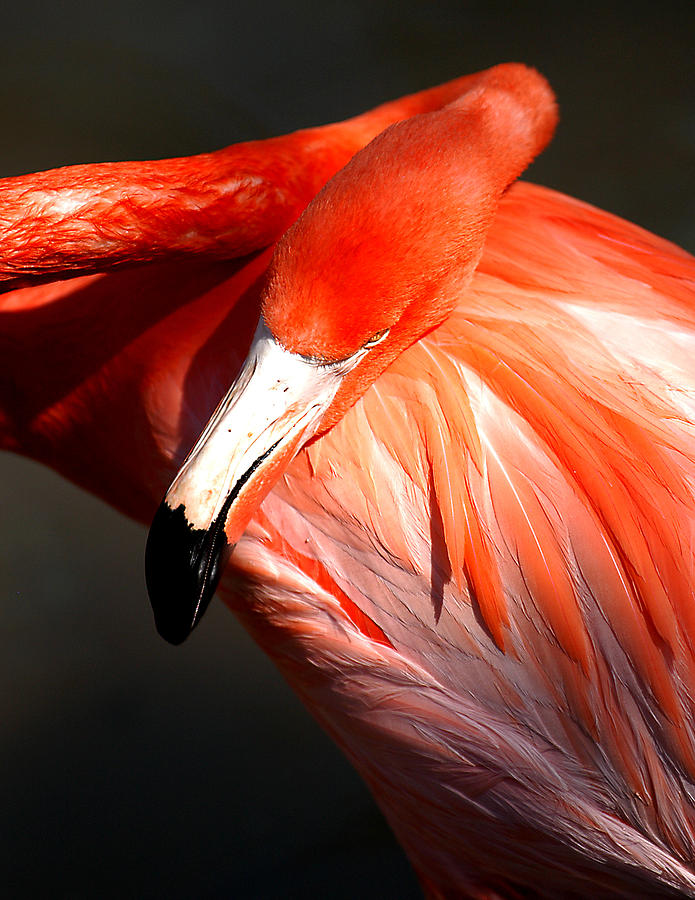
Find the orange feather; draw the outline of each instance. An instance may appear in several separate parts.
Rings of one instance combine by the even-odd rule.
[[[244,472],[258,504],[231,558],[221,592],[370,785],[431,897],[695,897],[695,618],[695,260],[676,247],[606,213],[543,188],[510,181],[550,137],[555,104],[538,74],[508,65],[392,104],[345,124],[235,149],[208,160],[213,181],[263,173],[263,197],[239,190],[224,210],[201,212],[210,244],[185,243],[193,220],[172,215],[200,160],[143,169],[143,191],[155,176],[165,185],[164,235],[137,223],[149,211],[119,205],[123,234],[134,233],[136,251],[99,249],[100,193],[139,182],[138,166],[84,168],[5,182],[10,264],[1,271],[9,285],[139,263],[138,267],[11,291],[0,298],[0,354],[14,379],[1,382],[0,437],[4,446],[41,460],[144,522],[243,361],[261,305],[286,357],[321,372],[359,357],[316,432],[285,470],[263,469],[265,456]],[[57,215],[77,202],[74,179],[80,179],[92,224],[79,237]],[[21,249],[17,234],[56,227],[56,251],[40,259],[38,238]],[[272,253],[271,246],[332,174],[379,132],[380,136],[329,183]],[[39,191],[52,202],[18,216],[23,200]]]

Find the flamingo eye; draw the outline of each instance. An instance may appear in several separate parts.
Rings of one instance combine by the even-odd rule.
[[[386,338],[389,333],[390,328],[386,328],[376,333],[369,339],[363,344],[364,349],[370,349],[375,346],[381,342]]]

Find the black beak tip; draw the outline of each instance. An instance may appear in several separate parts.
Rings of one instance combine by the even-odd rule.
[[[183,643],[201,619],[214,593],[229,552],[223,528],[216,527],[216,523],[208,530],[196,529],[187,521],[183,504],[173,510],[164,501],[157,510],[148,537],[145,555],[145,567],[146,581],[158,633],[173,646]]]
[[[179,623],[173,622],[167,618],[159,617],[155,616],[155,626],[158,633],[165,641],[174,646],[179,646],[186,640],[192,631],[192,627],[179,628]]]

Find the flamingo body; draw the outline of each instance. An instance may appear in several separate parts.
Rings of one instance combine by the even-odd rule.
[[[466,300],[443,325],[402,355],[334,429],[300,455],[270,496],[233,555],[239,611],[247,625],[364,775],[420,873],[447,872],[433,896],[485,896],[484,887],[507,897],[522,884],[539,896],[586,896],[600,884],[605,896],[669,896],[660,879],[693,892],[691,797],[692,749],[689,693],[692,659],[685,630],[689,594],[675,586],[689,570],[690,489],[692,373],[686,324],[693,259],[617,219],[541,188],[518,183],[502,203]],[[502,607],[489,603],[477,565],[484,552],[504,587]],[[671,502],[678,511],[680,530],[665,529]],[[662,614],[670,635],[659,635],[654,620]],[[649,275],[655,267],[673,273],[659,279]],[[463,383],[467,404],[450,388]],[[656,594],[661,578],[674,588]],[[456,453],[466,465],[451,465]]]
[[[546,189],[518,182],[502,195],[473,273],[445,319],[391,359],[361,396],[286,464],[238,540],[221,585],[222,594],[366,780],[432,897],[695,897],[693,707],[693,528],[695,521],[695,261],[683,251],[615,217]],[[0,431],[5,446],[39,459],[145,522],[251,346],[272,251],[259,248],[235,261],[192,258],[12,291],[2,297],[0,339],[8,370],[25,374],[4,390]]]

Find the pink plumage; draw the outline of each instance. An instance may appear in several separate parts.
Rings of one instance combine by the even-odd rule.
[[[222,580],[222,594],[366,780],[432,897],[694,897],[693,557],[695,450],[695,261],[685,252],[606,213],[546,189],[501,179],[482,249],[441,323],[406,343],[371,380],[356,378],[351,403],[342,403],[332,426],[264,476],[265,456],[247,478],[267,477],[247,504],[252,514]],[[3,357],[22,378],[3,398],[0,421],[3,445],[43,460],[135,517],[146,520],[249,349],[271,255],[260,227],[255,254],[230,262],[187,248],[186,258],[9,292],[1,299]],[[302,294],[313,260],[327,258],[328,243],[312,258],[312,241],[326,240],[350,187],[350,172],[379,163],[372,149],[309,211],[299,224],[272,263],[264,307],[276,332],[291,327],[291,315],[271,307],[278,283]],[[435,109],[461,92],[482,90],[505,79],[532,93],[531,106],[551,102],[539,77],[520,67],[507,67],[425,96]],[[347,132],[356,146],[370,137],[354,122],[324,133],[325,179],[342,163]],[[313,330],[311,354],[324,345],[336,353],[310,365],[341,364],[342,335]],[[399,323],[377,333],[355,366],[388,353]],[[78,271],[92,271],[89,246],[74,251]],[[59,389],[44,376],[60,354]],[[24,260],[24,278],[43,277],[40,266]],[[465,136],[461,164],[479,160]],[[409,98],[400,110],[403,117],[424,109]],[[341,245],[335,245],[335,276],[340,281]],[[274,241],[288,223],[272,219]],[[365,313],[359,341],[372,333]],[[389,205],[399,196],[388,178]],[[134,451],[123,453],[123,429]],[[377,148],[395,148],[387,134]],[[40,360],[29,374],[24,359]]]

